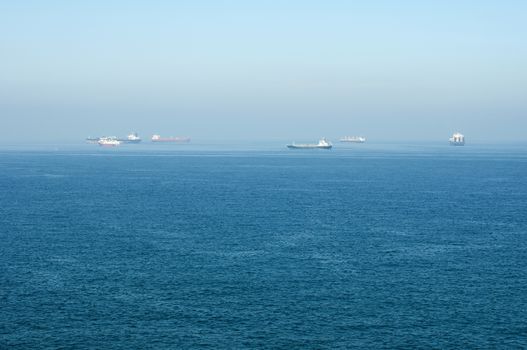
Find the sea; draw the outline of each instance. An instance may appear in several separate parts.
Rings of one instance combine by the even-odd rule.
[[[527,348],[527,145],[468,144],[464,147],[451,147],[446,144],[339,144],[332,150],[288,150],[282,143],[259,145],[125,145],[109,150],[93,145],[34,147],[0,146],[0,349],[522,349]]]

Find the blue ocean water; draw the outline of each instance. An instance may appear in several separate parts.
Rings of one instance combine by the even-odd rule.
[[[527,348],[527,147],[470,146],[462,147],[364,144],[325,151],[293,151],[270,147],[250,150],[226,149],[124,147],[107,151],[88,146],[75,149],[26,150],[0,149],[0,348],[98,348],[323,349],[378,348]]]

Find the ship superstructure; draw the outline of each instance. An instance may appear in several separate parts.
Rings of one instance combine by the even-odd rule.
[[[465,144],[465,136],[462,134],[458,132],[455,132],[449,140],[450,145],[455,146],[464,146]]]
[[[141,141],[141,139],[136,132],[130,134],[125,138],[120,138],[116,139],[120,142],[125,143],[140,143]]]

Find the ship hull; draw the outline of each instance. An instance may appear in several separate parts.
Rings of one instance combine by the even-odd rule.
[[[118,139],[119,142],[129,144],[137,144],[141,142],[141,140],[134,140],[122,139]]]

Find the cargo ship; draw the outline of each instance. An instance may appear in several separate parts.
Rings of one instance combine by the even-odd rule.
[[[465,144],[465,136],[462,134],[458,132],[455,132],[449,140],[450,145],[455,146],[464,146]]]
[[[151,140],[152,142],[165,143],[186,143],[190,142],[191,139],[188,137],[161,137],[160,135],[156,134],[152,136]]]
[[[366,138],[361,136],[345,136],[340,139],[340,142],[357,143],[364,143],[366,142]]]
[[[140,143],[141,141],[141,139],[136,132],[130,134],[125,138],[117,138],[117,142],[118,141],[122,143]]]
[[[333,145],[324,138],[320,139],[322,140],[319,140],[318,144],[297,144],[293,142],[292,144],[287,145],[288,148],[293,149],[331,149]]]

